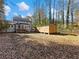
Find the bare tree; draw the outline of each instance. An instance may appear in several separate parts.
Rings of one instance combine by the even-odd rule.
[[[69,16],[70,10],[70,5],[71,3],[70,2],[72,1],[68,0],[67,3],[68,1],[67,6],[67,10],[66,21],[67,29],[69,26],[69,18],[70,14]]]
[[[53,25],[55,22],[55,16],[54,18],[55,14],[55,0],[53,0]]]
[[[74,15],[74,0],[71,0],[71,21],[72,27],[73,29],[74,18],[73,19]]]
[[[62,5],[63,11],[62,9],[62,14],[63,26],[64,24],[64,0],[62,0]]]
[[[49,0],[49,23],[51,23],[51,2],[53,1]]]

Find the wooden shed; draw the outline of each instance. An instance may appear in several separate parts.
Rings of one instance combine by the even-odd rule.
[[[47,26],[37,27],[38,31],[42,33],[49,33],[47,34],[57,33],[57,28],[56,24],[50,24]]]

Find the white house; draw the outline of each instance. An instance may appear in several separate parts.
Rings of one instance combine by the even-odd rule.
[[[9,23],[10,25],[9,30],[8,28],[7,32],[31,32],[32,28],[32,23],[29,17],[23,18],[20,16],[15,16],[14,18],[13,16],[13,21]]]
[[[15,26],[13,22],[9,22],[9,29],[8,27],[7,32],[15,32]]]

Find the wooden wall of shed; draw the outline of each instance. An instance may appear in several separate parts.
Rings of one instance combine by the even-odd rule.
[[[56,33],[57,31],[57,26],[54,24],[49,24],[51,25],[41,27],[37,27],[38,31],[44,33],[48,33],[48,34],[52,33]]]

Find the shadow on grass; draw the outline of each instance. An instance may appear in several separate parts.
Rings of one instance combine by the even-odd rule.
[[[23,59],[79,59],[79,46],[65,45],[60,44],[53,42],[50,41],[46,44],[48,45],[42,44],[44,43],[39,43],[39,42],[32,39],[29,40],[30,37],[25,35],[26,36],[22,36],[17,34],[12,34],[12,37],[11,35],[9,36],[13,39],[13,43],[17,46],[15,47],[18,48],[18,51],[20,55],[20,57],[23,57]]]
[[[61,33],[52,33],[49,35],[57,35],[66,36],[67,35],[78,36],[77,34],[73,34],[69,33],[71,34]]]

